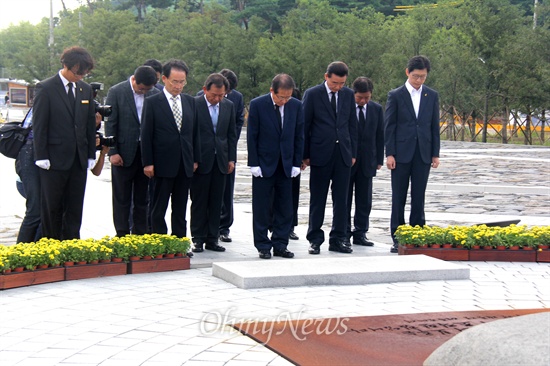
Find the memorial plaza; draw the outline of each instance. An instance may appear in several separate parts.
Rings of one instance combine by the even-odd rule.
[[[232,328],[231,324],[249,321],[301,320],[315,318],[339,318],[363,316],[476,310],[550,309],[550,263],[522,262],[449,262],[469,270],[469,278],[455,280],[437,279],[417,281],[401,280],[367,284],[351,279],[347,285],[319,285],[248,288],[241,288],[212,275],[214,263],[239,262],[241,267],[256,266],[260,276],[262,263],[271,266],[323,266],[323,274],[331,275],[330,260],[352,259],[357,263],[372,263],[399,257],[390,253],[389,222],[391,201],[390,174],[384,166],[375,178],[373,204],[368,238],[376,244],[372,247],[353,246],[353,254],[329,252],[327,242],[321,245],[321,255],[309,255],[306,237],[308,218],[308,169],[303,173],[298,226],[294,229],[300,240],[289,242],[289,249],[296,254],[294,259],[273,258],[260,263],[252,238],[251,176],[246,163],[246,132],[242,133],[239,145],[235,198],[235,221],[231,229],[232,243],[221,243],[228,249],[222,253],[206,250],[191,257],[191,270],[117,276],[59,282],[0,291],[0,365],[15,365],[149,365],[287,365],[291,362]],[[426,200],[426,220],[429,225],[470,225],[520,219],[520,225],[550,225],[550,147],[442,141],[440,167],[431,171]],[[97,238],[115,234],[112,221],[110,168],[108,162],[99,178],[88,174],[81,238]],[[25,201],[16,190],[14,160],[0,156],[0,244],[13,244],[24,213]],[[331,206],[329,197],[323,230],[330,231]]]

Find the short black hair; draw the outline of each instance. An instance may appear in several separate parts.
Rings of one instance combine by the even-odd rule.
[[[150,66],[140,66],[135,70],[134,74],[134,78],[136,83],[139,84],[146,86],[154,86],[157,82],[157,75],[155,70]]]
[[[223,69],[219,72],[228,80],[229,84],[229,88],[228,91],[236,89],[236,88],[238,84],[238,79],[236,75],[232,70],[228,69]]]
[[[409,73],[415,70],[421,70],[426,69],[429,74],[431,66],[429,60],[426,56],[418,55],[413,57],[408,61],[407,68],[409,72]]]
[[[229,83],[227,79],[220,73],[213,73],[208,76],[204,84],[206,90],[210,90],[212,86],[213,85],[218,88],[225,87],[225,92],[229,91]]]
[[[143,64],[144,66],[148,66],[152,67],[155,71],[155,72],[162,73],[162,69],[163,70],[161,62],[155,59],[147,59]]]
[[[373,84],[372,82],[369,78],[365,77],[358,77],[353,81],[352,88],[354,91],[354,93],[358,93],[373,92]]]
[[[189,69],[185,62],[181,60],[173,59],[171,59],[164,64],[162,69],[162,73],[167,79],[168,77],[169,79],[172,68],[176,69],[177,70],[183,71],[187,74],[189,73]]]
[[[78,66],[77,74],[83,75],[87,73],[93,69],[94,65],[94,61],[90,53],[85,49],[81,47],[75,46],[71,46],[73,47],[66,48],[63,52],[60,59],[62,64],[71,70],[76,66]]]
[[[290,75],[282,73],[281,74],[277,74],[272,80],[271,87],[275,93],[279,93],[279,89],[290,90],[294,90],[295,88],[295,83],[293,79]]]
[[[343,77],[348,75],[349,70],[347,65],[343,62],[339,61],[336,61],[329,64],[326,71],[326,74],[330,77],[334,74],[340,77]]]

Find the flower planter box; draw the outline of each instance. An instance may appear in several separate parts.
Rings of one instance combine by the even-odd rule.
[[[123,275],[127,274],[127,264],[123,262],[121,263],[110,263],[90,264],[73,266],[69,266],[65,267],[65,280],[73,280],[90,278],[112,276]]]
[[[421,254],[443,260],[456,261],[469,261],[469,249],[447,248],[424,248],[418,247],[408,248],[400,245],[398,249],[398,255],[404,255]]]
[[[498,261],[521,262],[535,262],[537,259],[536,251],[532,250],[519,250],[515,251],[509,250],[498,250],[495,249],[491,250],[470,250],[470,261]]]
[[[145,273],[160,272],[167,271],[182,270],[186,270],[190,268],[190,257],[176,257],[169,259],[170,258],[156,259],[146,260],[130,261],[127,265],[128,274]]]
[[[65,279],[65,270],[62,266],[57,268],[51,268],[32,271],[14,272],[7,274],[0,275],[0,289],[9,289],[19,287],[41,284],[62,281]]]
[[[550,250],[538,250],[540,251],[536,251],[536,258],[537,262],[550,262]]]

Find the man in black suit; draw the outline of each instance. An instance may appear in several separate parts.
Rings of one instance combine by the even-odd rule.
[[[348,237],[353,237],[353,245],[371,246],[375,245],[366,237],[369,227],[369,218],[372,207],[372,190],[373,178],[382,166],[384,158],[384,127],[383,110],[380,104],[371,101],[373,84],[369,78],[359,77],[353,81],[352,87],[355,94],[355,100],[358,123],[357,161],[351,169],[350,182],[348,193]],[[351,215],[352,199],[355,192],[355,208],[353,220],[354,229],[351,225]]]
[[[234,220],[233,205],[236,168],[235,168],[232,173],[226,175],[226,183],[223,197],[219,229],[219,239],[223,242],[232,242],[232,239],[230,235],[230,228],[232,225]],[[223,69],[219,72],[229,81],[229,89],[226,95],[226,98],[233,102],[235,114],[235,121],[237,138],[237,142],[240,137],[242,128],[244,124],[244,108],[243,95],[235,89],[237,87],[238,81],[236,74],[231,70],[227,69]]]
[[[163,85],[159,83],[162,73],[162,65],[159,60],[153,59],[149,59],[144,62],[143,66],[148,66],[152,67],[155,71],[157,80],[154,87],[160,91],[165,87]]]
[[[62,69],[54,76],[37,84],[37,91],[33,108],[33,128],[35,163],[40,168],[41,194],[42,198],[41,209],[42,233],[44,237],[63,240],[79,238],[87,174],[87,169],[91,169],[95,164],[95,107],[91,86],[81,80],[93,69],[94,63],[88,51],[80,47],[72,47],[65,50],[61,57]]]
[[[187,232],[186,210],[189,190],[193,173],[197,168],[200,161],[200,134],[195,115],[195,101],[193,97],[182,93],[184,87],[187,83],[188,67],[182,60],[172,60],[163,65],[163,74],[162,79],[165,86],[163,91],[147,98],[145,102],[141,128],[141,145],[143,166],[145,175],[155,179],[152,214],[152,231],[156,233],[167,234],[167,226],[164,219],[170,198],[172,203],[171,224],[172,234],[181,237],[185,237]]]
[[[221,252],[225,251],[224,247],[218,244],[218,232],[220,221],[220,214],[227,174],[231,174],[234,170],[235,166],[237,137],[235,125],[235,115],[233,103],[225,97],[230,84],[223,75],[217,73],[211,75],[207,78],[203,87],[203,95],[195,97],[196,114],[200,132],[201,154],[200,163],[193,177],[191,188],[191,232],[194,244],[193,252],[202,252],[205,244],[206,249]]]
[[[440,138],[439,97],[436,91],[423,85],[430,70],[430,61],[425,56],[415,56],[409,60],[407,67],[405,71],[408,78],[404,85],[389,92],[385,112],[385,131],[386,163],[391,172],[392,198],[392,208],[390,226],[390,230],[394,244],[391,249],[392,253],[398,253],[398,244],[394,236],[397,227],[405,223],[404,213],[409,182],[411,183],[411,209],[409,221],[411,225],[425,225],[424,198],[431,166],[436,169],[439,165]]]
[[[259,257],[263,259],[270,259],[272,247],[273,255],[285,258],[291,258],[295,255],[287,249],[292,222],[292,178],[299,175],[303,151],[303,134],[304,124],[302,107],[300,101],[291,97],[295,86],[293,79],[288,74],[279,74],[274,77],[271,84],[270,93],[251,100],[247,128],[248,162],[253,176],[252,189],[253,223],[254,244],[259,253]],[[267,234],[269,225],[272,224],[272,235],[270,239]]]
[[[111,163],[112,183],[113,218],[117,236],[123,236],[131,233],[141,235],[148,232],[147,223],[148,189],[149,178],[144,174],[141,156],[140,139],[140,127],[143,107],[145,98],[160,92],[154,87],[157,80],[155,70],[149,66],[139,66],[130,78],[110,88],[107,97],[106,104],[112,106],[112,113],[108,118],[105,128],[106,135],[116,137],[116,143],[109,151],[109,159]],[[130,223],[130,214],[132,219]]]
[[[321,245],[325,240],[322,228],[329,186],[332,186],[333,213],[332,226],[329,238],[329,250],[344,253],[352,253],[351,245],[347,235],[347,200],[351,167],[355,164],[357,149],[357,117],[353,90],[344,86],[348,75],[348,68],[345,63],[337,61],[329,64],[324,77],[326,81],[319,85],[306,90],[303,101],[305,124],[305,135],[304,164],[311,166],[310,181],[310,195],[309,224],[307,238],[310,243],[309,254],[319,254]]]
[[[220,218],[219,231],[218,229],[219,240],[227,243],[232,241],[230,234],[230,227],[232,226],[234,219],[233,205],[234,189],[236,170],[236,166],[230,174],[225,174],[225,186],[222,203]],[[240,137],[242,128],[244,124],[244,108],[243,95],[235,89],[238,84],[238,79],[235,73],[229,69],[222,69],[220,72],[227,80],[229,84],[229,88],[225,96],[228,99],[233,103],[234,107],[237,142]],[[197,94],[197,96],[202,96],[205,92],[201,89]]]

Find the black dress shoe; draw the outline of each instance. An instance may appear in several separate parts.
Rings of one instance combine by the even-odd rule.
[[[291,231],[289,235],[289,239],[292,240],[299,240],[299,238],[294,231]]]
[[[264,259],[269,259],[271,258],[271,254],[269,250],[262,250],[264,251],[259,251],[259,258]]]
[[[204,251],[203,246],[203,244],[201,243],[195,243],[193,249],[192,247],[192,252],[199,253]]]
[[[354,237],[353,239],[353,243],[354,245],[367,246],[374,246],[374,243],[368,240],[365,236],[360,236],[362,237]]]
[[[232,242],[232,239],[229,234],[222,234],[219,236],[219,240],[223,242]]]
[[[292,258],[294,257],[294,253],[289,251],[286,249],[285,249],[281,251],[275,250],[273,252],[273,256],[276,256],[286,258]]]
[[[343,240],[333,240],[331,244],[329,241],[329,251],[334,251],[342,253],[350,253],[354,252],[349,241],[350,240],[345,239],[347,240],[341,239]]]
[[[313,254],[315,255],[320,253],[320,248],[321,244],[314,243],[310,243],[310,247],[308,251],[310,253],[308,254]]]
[[[390,250],[390,253],[398,253],[398,244],[396,243],[395,242]]]
[[[225,247],[221,246],[217,243],[206,243],[205,248],[205,249],[214,251],[219,252],[223,252],[226,250]]]

